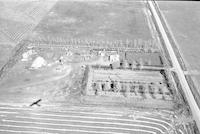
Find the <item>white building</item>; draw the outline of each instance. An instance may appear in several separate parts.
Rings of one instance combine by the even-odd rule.
[[[111,63],[116,62],[117,62],[121,59],[120,58],[119,54],[114,54],[116,55],[111,55],[109,56],[109,60]]]
[[[36,58],[33,62],[31,66],[31,68],[37,69],[43,66],[46,66],[47,64],[46,60],[42,57],[40,56]]]
[[[22,54],[23,59],[21,60],[24,61],[28,61],[28,60],[32,54],[33,55],[37,53],[33,50],[30,50]]]

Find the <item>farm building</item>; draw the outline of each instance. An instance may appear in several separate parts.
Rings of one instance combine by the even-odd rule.
[[[31,66],[31,68],[37,69],[41,67],[46,65],[47,63],[45,59],[42,57],[40,56],[36,58],[33,62]]]

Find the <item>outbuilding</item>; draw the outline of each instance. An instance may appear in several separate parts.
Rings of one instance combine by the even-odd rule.
[[[45,59],[43,57],[39,56],[33,61],[33,62],[31,66],[31,68],[37,69],[43,66],[47,65],[47,63]]]

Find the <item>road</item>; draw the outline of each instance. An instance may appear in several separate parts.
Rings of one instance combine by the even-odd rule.
[[[89,107],[82,108],[73,106],[74,107],[68,107],[67,109],[59,111],[51,108],[50,110],[46,109],[38,108],[3,105],[1,103],[0,108],[0,134],[13,134],[17,133],[24,134],[68,134],[66,133],[75,134],[84,134],[82,133],[93,134],[97,133],[100,134],[158,134],[162,134],[167,131],[172,129],[172,125],[170,123],[169,119],[160,116],[156,116],[148,113],[144,113],[138,112],[140,114],[132,113],[128,114],[125,112],[113,110],[99,110],[95,108]]]
[[[162,23],[161,19],[160,19],[155,7],[154,2],[155,1],[148,0],[148,3],[152,14],[155,19],[155,20],[157,24],[155,25],[157,25],[162,37],[164,42],[166,46],[166,48],[169,53],[170,58],[172,62],[174,69],[178,76],[181,84],[183,88],[183,91],[186,97],[194,118],[194,119],[196,122],[199,129],[200,131],[200,110],[196,102],[189,86],[185,77],[184,72],[181,67],[180,63],[179,63],[174,51],[172,45],[171,45],[165,30],[162,24]]]

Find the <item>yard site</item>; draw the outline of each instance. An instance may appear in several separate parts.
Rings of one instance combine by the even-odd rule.
[[[0,3],[1,14],[0,12],[0,134],[84,134],[185,134],[198,134],[198,129],[189,104],[184,94],[184,88],[182,86],[174,65],[170,63],[170,57],[164,43],[160,32],[148,1],[144,0],[133,1],[127,0],[108,1],[100,0],[90,0],[86,1],[78,0],[70,0],[66,1],[62,0],[15,1],[8,1],[2,0]]]

